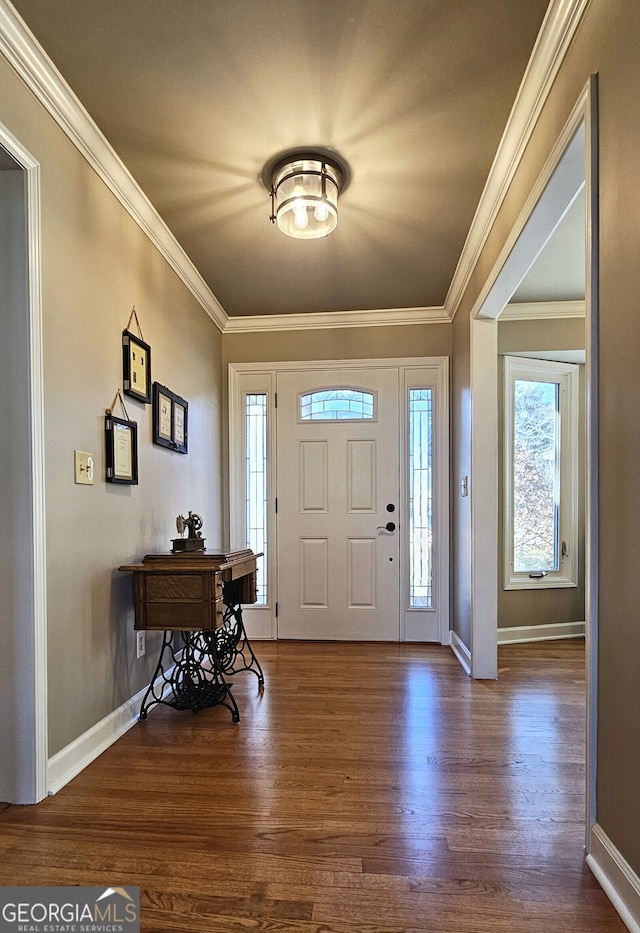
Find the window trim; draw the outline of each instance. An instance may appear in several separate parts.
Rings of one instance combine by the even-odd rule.
[[[275,608],[277,588],[276,569],[274,557],[276,523],[275,516],[275,499],[273,495],[274,474],[275,424],[274,413],[275,381],[273,373],[263,371],[262,367],[253,367],[248,371],[229,364],[228,373],[228,442],[229,446],[228,477],[229,500],[231,505],[227,518],[231,548],[242,548],[246,546],[246,518],[244,506],[246,487],[244,465],[245,461],[244,418],[246,396],[253,394],[267,394],[267,486],[269,499],[266,532],[268,553],[266,585],[266,604],[251,604],[243,607],[243,621],[251,630],[252,638],[276,638]]]
[[[578,532],[579,510],[578,438],[579,422],[579,365],[573,364],[506,356],[504,360],[504,451],[503,474],[504,500],[504,590],[525,589],[569,588],[578,586]],[[566,543],[567,554],[560,554],[559,567],[540,578],[531,578],[528,571],[514,572],[513,498],[514,392],[515,380],[523,380],[557,383],[560,394],[560,501],[558,517],[558,540]]]

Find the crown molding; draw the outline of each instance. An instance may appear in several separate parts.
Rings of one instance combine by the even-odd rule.
[[[444,303],[450,320],[455,316],[473,271],[515,174],[552,85],[582,18],[591,0],[551,0],[490,171]]]
[[[586,314],[584,300],[568,301],[526,302],[508,303],[500,315],[499,321],[538,320],[563,319],[570,318],[585,318]]]
[[[450,319],[443,307],[414,308],[327,312],[229,317],[223,333],[245,333],[343,328],[350,327],[390,326],[433,323],[450,323]]]
[[[177,274],[221,331],[225,328],[228,316],[190,259],[49,57],[8,0],[0,0],[0,51],[47,111],[54,119]]]

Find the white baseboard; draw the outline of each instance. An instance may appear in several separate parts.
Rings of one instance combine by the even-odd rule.
[[[497,643],[500,645],[548,640],[555,640],[585,636],[585,621],[578,622],[556,623],[539,625],[498,628],[498,636]]]
[[[464,670],[469,676],[471,673],[471,654],[470,650],[462,641],[456,632],[452,631],[450,644],[453,652],[456,656]]]
[[[587,864],[631,933],[640,933],[640,879],[631,868],[599,825],[595,823],[590,832],[590,852],[587,857]]]
[[[98,723],[48,760],[47,773],[48,795],[54,795],[102,753],[138,722],[139,707],[148,688],[145,687]],[[159,691],[163,689],[162,678],[157,678],[155,688]]]

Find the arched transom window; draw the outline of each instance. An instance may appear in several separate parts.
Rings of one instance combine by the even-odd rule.
[[[373,393],[351,388],[335,387],[316,391],[300,396],[300,421],[315,420],[321,421],[342,420],[373,420],[375,416],[375,398]]]

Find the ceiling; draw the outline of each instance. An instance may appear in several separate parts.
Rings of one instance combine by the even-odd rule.
[[[538,256],[532,267],[516,290],[511,300],[514,303],[549,301],[576,301],[584,299],[586,270],[585,265],[585,194],[584,187],[569,208],[551,237]]]
[[[545,0],[268,0],[13,0],[13,4],[155,207],[229,316],[358,310],[442,307],[547,7]],[[269,221],[270,200],[259,178],[264,164],[278,152],[296,146],[318,145],[336,150],[351,166],[351,183],[340,201],[338,230],[324,240],[304,241],[284,237]]]

